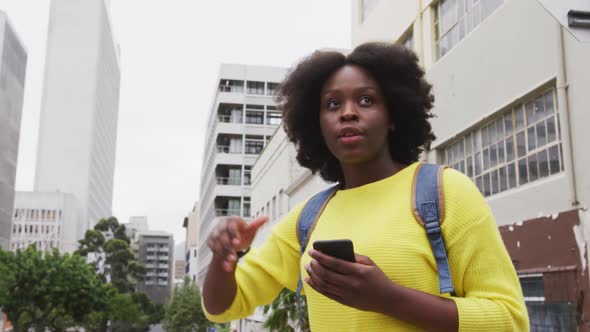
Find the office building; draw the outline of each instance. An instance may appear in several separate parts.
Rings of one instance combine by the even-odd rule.
[[[35,192],[61,192],[73,194],[79,202],[81,209],[78,237],[82,238],[85,230],[92,228],[99,219],[111,217],[116,141],[120,78],[119,49],[114,40],[108,6],[105,0],[76,1],[72,0],[51,0],[44,86],[41,110],[35,185]]]
[[[55,248],[64,253],[71,253],[78,249],[78,223],[81,211],[78,201],[74,195],[66,193],[52,192],[25,192],[17,191],[15,197],[11,240],[9,250],[24,249],[30,245],[35,244],[38,250],[49,251]]]
[[[6,14],[0,10],[0,248],[5,250],[9,248],[15,189],[15,182],[19,143],[27,58],[27,53],[22,42],[16,33]]]

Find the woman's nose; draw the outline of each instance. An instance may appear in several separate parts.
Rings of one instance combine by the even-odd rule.
[[[341,122],[342,121],[354,121],[358,120],[358,114],[356,106],[352,103],[347,103],[342,107],[340,117]]]

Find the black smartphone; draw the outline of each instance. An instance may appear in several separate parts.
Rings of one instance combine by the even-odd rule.
[[[351,262],[355,262],[355,257],[353,245],[352,241],[347,239],[341,239],[339,240],[318,240],[313,243],[313,248],[327,255]]]

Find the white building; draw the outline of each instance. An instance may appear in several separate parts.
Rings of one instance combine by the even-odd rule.
[[[79,203],[75,196],[67,193],[51,192],[22,192],[18,191],[15,196],[12,231],[10,250],[23,249],[32,244],[36,244],[38,250],[47,251],[56,248],[61,252],[73,253],[78,247],[78,222],[81,212]]]
[[[0,248],[7,250],[9,246],[15,190],[15,180],[23,100],[27,59],[27,54],[23,44],[16,34],[5,13],[0,10]]]
[[[589,219],[586,209],[590,203],[590,154],[586,145],[588,134],[586,124],[590,122],[588,88],[590,84],[590,45],[580,43],[571,35],[535,0],[466,0],[368,1],[353,0],[352,5],[352,35],[353,47],[368,41],[398,42],[415,50],[434,88],[436,117],[432,122],[437,139],[425,157],[428,161],[447,164],[463,172],[472,179],[486,197],[496,218],[505,243],[521,280],[533,329],[567,330],[576,328],[576,315],[580,318],[578,329],[590,329],[590,312],[587,299],[590,289],[587,265],[587,242],[590,237]]]
[[[36,172],[35,191],[72,193],[79,201],[82,210],[78,237],[82,237],[86,229],[91,229],[99,219],[111,216],[115,155],[120,78],[119,51],[114,40],[107,5],[104,0],[75,1],[71,0],[52,0],[51,5],[47,46],[44,91],[42,102]]]
[[[199,216],[199,245],[197,250],[198,260],[198,284],[202,285],[211,256],[211,252],[207,247],[206,239],[211,229],[221,217],[235,215],[249,219],[251,214],[250,201],[251,167],[276,129],[281,120],[281,114],[276,108],[273,99],[278,83],[284,78],[286,71],[281,68],[226,64],[221,66],[218,83],[207,123],[206,143],[201,176]]]
[[[184,257],[185,261],[185,274],[189,276],[192,282],[197,282],[198,268],[198,260],[197,255],[199,236],[199,218],[198,207],[199,203],[197,202],[193,207],[192,211],[183,220],[183,227],[186,229]]]

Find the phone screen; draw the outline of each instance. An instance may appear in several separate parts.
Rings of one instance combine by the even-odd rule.
[[[313,248],[327,255],[351,262],[355,262],[355,258],[353,244],[351,240],[345,239],[340,240],[318,240],[313,243]]]

